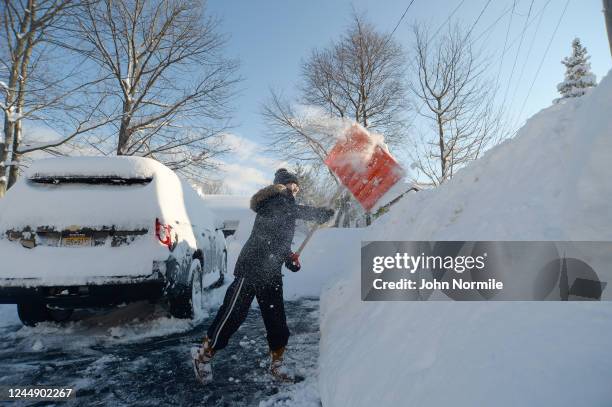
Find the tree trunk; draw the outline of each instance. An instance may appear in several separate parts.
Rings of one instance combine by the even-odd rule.
[[[19,120],[14,123],[13,129],[14,128],[13,146],[12,153],[11,164],[9,169],[9,173],[7,189],[12,187],[18,179],[19,173],[19,163],[21,159],[21,154],[18,153],[18,148],[21,141],[22,135],[22,120]]]
[[[29,27],[27,36],[25,38],[25,44],[22,44],[23,49],[23,53],[19,62],[19,74],[17,82],[19,87],[16,96],[15,111],[18,117],[12,125],[13,129],[13,136],[11,158],[9,172],[7,189],[14,185],[19,175],[19,164],[21,156],[18,152],[22,137],[22,121],[21,114],[24,112],[26,89],[29,73],[28,69],[34,46],[34,30],[33,26],[37,10],[35,0],[30,0],[28,3],[27,23],[25,24]],[[25,25],[21,31],[23,33],[25,29]]]
[[[442,120],[442,117],[438,112],[437,117],[438,131],[440,155],[441,174],[440,183],[444,182],[446,178],[447,173],[448,169],[447,168],[446,153],[444,136],[444,132]],[[442,108],[440,101],[438,99],[438,108],[440,112]]]
[[[4,196],[6,192],[7,188],[7,162],[9,155],[9,147],[12,142],[13,138],[13,128],[12,123],[8,119],[8,115],[5,111],[4,118],[4,142],[0,143],[0,198]]]
[[[9,121],[9,115],[6,110],[4,113],[4,121],[3,134],[4,138],[0,144],[0,198],[4,196],[6,192],[8,183],[7,172],[9,153],[9,148],[13,143],[13,133],[14,129],[13,122]],[[12,62],[7,91],[5,99],[5,107],[12,107],[15,102],[15,91],[19,74],[17,62]],[[20,39],[17,43],[15,50],[13,51],[13,55],[21,55],[26,40]]]
[[[117,155],[123,155],[127,154],[128,145],[130,138],[130,131],[129,127],[131,119],[131,107],[128,102],[124,101],[123,104],[123,115],[121,119],[121,123],[119,133],[117,149]]]

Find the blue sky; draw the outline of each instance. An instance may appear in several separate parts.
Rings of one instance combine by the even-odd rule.
[[[231,141],[236,153],[224,158],[226,184],[236,193],[249,193],[262,184],[268,182],[277,166],[284,164],[281,157],[261,157],[261,145],[266,141],[266,129],[259,114],[261,104],[265,101],[270,87],[282,90],[285,96],[294,97],[299,80],[300,64],[313,48],[326,47],[346,29],[353,9],[365,14],[379,30],[391,32],[411,0],[367,0],[345,1],[336,0],[286,1],[209,0],[209,10],[222,19],[220,30],[230,35],[226,53],[241,60],[241,74],[244,79],[240,86],[240,93],[236,99],[236,124]],[[525,100],[525,106],[517,123],[548,106],[557,95],[556,84],[563,79],[564,69],[559,60],[570,53],[571,40],[578,35],[590,53],[592,68],[599,81],[609,70],[611,61],[600,0],[570,0],[528,100],[526,95],[564,8],[566,0],[533,0],[532,19],[544,8],[541,23],[536,32],[537,18],[527,29],[513,74],[512,69],[520,40],[516,40],[501,59],[505,37],[509,27],[509,43],[519,38],[532,0],[491,0],[473,31],[476,38],[516,2],[514,15],[509,12],[488,30],[478,44],[493,58],[491,76],[498,76],[502,91],[509,87],[507,104],[512,103],[511,113],[517,116]],[[394,35],[394,39],[409,49],[412,40],[411,25],[416,22],[423,23],[435,30],[461,2],[461,0],[415,0]],[[455,14],[453,20],[470,27],[489,0],[466,0]],[[523,80],[517,81],[524,64]],[[533,47],[530,56],[526,58],[529,47]]]

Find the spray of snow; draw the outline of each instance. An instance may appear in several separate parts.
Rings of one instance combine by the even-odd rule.
[[[338,142],[344,142],[353,130],[363,133],[366,137],[366,142],[362,145],[360,149],[344,156],[341,164],[345,164],[351,166],[356,173],[364,172],[372,156],[378,147],[383,148],[386,152],[388,149],[383,135],[366,130],[363,126],[353,121],[346,118],[340,118],[332,116],[321,108],[314,106],[299,105],[297,109],[297,114],[292,120],[294,125],[299,128],[307,134],[327,138],[332,145]]]
[[[296,109],[296,114],[292,119],[293,124],[309,134],[318,135],[322,135],[336,139],[339,139],[351,126],[353,122],[346,118],[339,118],[331,115],[320,107],[308,105],[299,105]]]

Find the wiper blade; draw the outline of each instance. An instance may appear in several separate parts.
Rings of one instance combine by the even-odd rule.
[[[151,177],[139,177],[129,178],[114,176],[35,176],[29,179],[29,181],[34,183],[55,185],[62,184],[77,184],[100,185],[144,185],[150,183],[153,178]]]

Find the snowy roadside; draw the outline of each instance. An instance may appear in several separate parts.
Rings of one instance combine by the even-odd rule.
[[[12,338],[3,337],[0,343],[0,368],[5,372],[0,378],[0,386],[22,383],[76,387],[79,391],[77,400],[66,405],[140,405],[155,406],[178,405],[199,405],[222,406],[232,405],[255,406],[288,406],[311,407],[320,406],[316,376],[319,338],[318,327],[318,298],[287,302],[287,318],[293,334],[287,352],[287,366],[306,380],[294,385],[276,383],[267,372],[269,359],[264,327],[257,309],[251,310],[245,322],[229,345],[214,361],[215,381],[209,386],[201,387],[195,382],[189,360],[189,349],[200,341],[212,316],[205,317],[201,324],[184,332],[164,333],[150,338],[126,333],[122,338],[85,342],[78,329],[61,332],[49,326],[28,332],[39,335],[33,342],[24,332]]]

